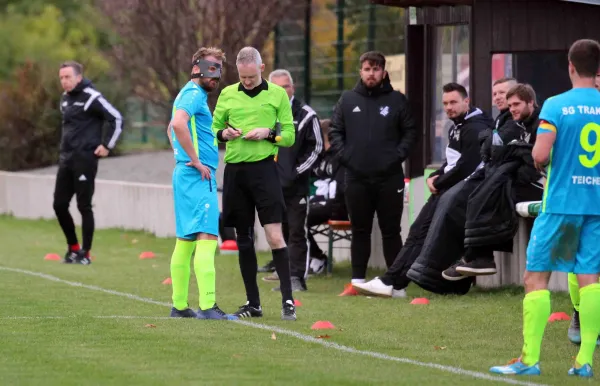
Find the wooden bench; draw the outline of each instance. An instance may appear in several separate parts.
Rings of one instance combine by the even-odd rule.
[[[352,234],[351,229],[351,221],[330,220],[325,224],[320,224],[310,229],[311,235],[320,234],[326,236],[328,239],[327,270],[328,275],[332,274],[333,258],[333,251],[334,243],[341,240],[351,241]]]

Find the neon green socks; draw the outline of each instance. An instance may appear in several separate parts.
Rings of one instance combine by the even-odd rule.
[[[521,359],[525,365],[532,366],[539,362],[542,340],[547,322],[551,312],[550,293],[548,290],[539,290],[527,293],[523,301],[523,330],[524,344]]]
[[[581,344],[579,352],[576,359],[577,364],[580,366],[587,364],[592,365],[594,351],[596,347],[597,339],[600,333],[600,284],[592,284],[580,289],[580,309],[579,314],[580,318],[581,340]]]
[[[215,290],[216,284],[214,260],[217,246],[217,240],[198,240],[196,243],[196,250],[194,262],[194,266],[199,292],[199,305],[201,310],[207,310],[213,307],[216,302],[216,297]]]
[[[574,309],[579,312],[580,296],[579,286],[577,278],[577,275],[573,273],[569,273],[568,276],[568,285],[569,293]]]
[[[188,306],[188,297],[190,273],[190,267],[191,259],[196,241],[186,241],[177,239],[171,260],[170,268],[171,272],[172,286],[172,296],[173,306],[178,310],[185,310]]]

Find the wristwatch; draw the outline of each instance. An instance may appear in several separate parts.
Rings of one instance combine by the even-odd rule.
[[[269,134],[266,139],[271,142],[274,143],[276,143],[280,141],[281,140],[281,136],[277,135],[277,131],[273,129],[269,131]]]

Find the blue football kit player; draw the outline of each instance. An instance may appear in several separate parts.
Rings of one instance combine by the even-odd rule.
[[[218,196],[215,176],[219,158],[217,142],[212,129],[212,116],[207,103],[208,93],[216,89],[219,83],[224,55],[220,49],[212,48],[201,48],[193,57],[192,79],[181,89],[174,102],[172,117],[168,133],[173,148],[176,164],[172,179],[177,239],[170,264],[173,295],[172,317],[195,317],[199,319],[231,319],[235,317],[224,313],[216,304],[214,259],[217,245],[219,218]],[[189,308],[188,297],[191,258],[194,253],[194,266],[199,292],[199,309],[197,313]]]
[[[536,218],[527,250],[527,260],[524,278],[526,295],[523,301],[523,330],[524,344],[520,358],[507,366],[492,367],[490,371],[501,374],[540,375],[539,363],[542,339],[551,310],[548,282],[552,271],[570,272],[577,275],[579,286],[579,314],[581,326],[581,346],[574,365],[569,371],[569,375],[584,377],[593,377],[592,364],[597,338],[600,332],[600,285],[598,281],[600,274],[600,188],[600,93],[594,88],[596,75],[600,66],[600,44],[593,40],[584,39],[573,43],[569,51],[569,73],[573,86],[572,90],[548,99],[544,104],[541,112],[537,138],[532,155],[538,169],[547,168],[547,178],[540,215]]]

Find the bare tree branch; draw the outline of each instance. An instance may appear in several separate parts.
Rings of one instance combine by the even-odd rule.
[[[227,59],[220,88],[238,81],[235,60],[238,50],[247,45],[251,45],[261,51],[270,33],[292,3],[292,0],[270,0],[254,1],[232,0],[225,1],[201,0],[97,0],[98,6],[108,18],[120,39],[113,48],[111,56],[119,74],[130,79],[138,96],[168,108],[184,83],[188,80],[193,53],[201,46],[218,46],[226,53]],[[216,101],[216,96],[212,96],[212,102]]]

